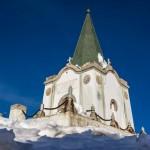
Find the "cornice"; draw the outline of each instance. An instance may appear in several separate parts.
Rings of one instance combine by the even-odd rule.
[[[100,65],[95,62],[93,63],[88,63],[82,66],[83,67],[76,66],[72,64],[66,64],[66,66],[60,70],[58,74],[56,75],[51,76],[47,77],[45,82],[43,83],[46,84],[57,81],[65,71],[70,70],[71,70],[78,74],[85,72],[89,70],[94,69],[106,75],[107,74],[110,72],[112,72],[115,76],[119,83],[120,84],[126,87],[127,88],[129,88],[129,86],[127,82],[121,78],[120,78],[118,74],[113,68],[111,65],[107,65],[107,66],[108,67],[104,68]]]

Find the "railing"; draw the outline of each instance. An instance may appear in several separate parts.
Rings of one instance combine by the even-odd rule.
[[[65,100],[65,101],[56,107],[53,108],[43,108],[43,110],[40,111],[43,111],[45,109],[46,110],[55,110],[59,108],[65,104],[69,103],[68,102],[68,100]],[[39,108],[36,112],[31,115],[29,115],[22,110],[23,114],[27,117],[25,118],[31,118],[35,116],[40,110]]]
[[[95,110],[94,105],[93,107],[92,105],[91,110],[86,110],[86,112],[91,112],[92,119],[97,121],[101,121],[101,120],[110,122],[110,126],[117,128],[121,130],[130,132],[131,133],[135,133],[134,130],[130,124],[128,124],[128,126],[124,129],[120,127],[118,123],[115,119],[115,117],[113,113],[110,119],[105,119],[96,113]],[[25,118],[31,118],[38,114],[38,112],[44,113],[44,117],[45,115],[45,114],[43,110],[54,110],[58,109],[64,105],[63,109],[62,107],[63,112],[67,112],[68,110],[74,112],[74,104],[72,99],[68,100],[70,99],[66,99],[65,101],[56,107],[52,108],[43,108],[42,110],[38,109],[36,112],[31,115],[27,115],[22,109],[23,114],[27,117]],[[72,107],[70,108],[72,109],[69,109],[67,108],[71,106],[69,105],[70,103]],[[100,120],[97,119],[99,118]]]

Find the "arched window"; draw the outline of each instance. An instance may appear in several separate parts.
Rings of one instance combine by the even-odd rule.
[[[112,110],[116,111],[118,110],[118,108],[116,100],[112,99],[110,105],[110,109],[114,109]]]

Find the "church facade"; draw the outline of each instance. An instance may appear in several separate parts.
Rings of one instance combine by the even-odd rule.
[[[131,107],[129,93],[128,91],[129,87],[127,82],[121,78],[119,76],[112,66],[110,61],[105,61],[102,50],[95,31],[92,21],[91,16],[88,10],[86,16],[77,44],[73,57],[68,59],[69,61],[64,68],[62,68],[58,74],[53,76],[47,77],[45,82],[45,86],[43,98],[43,104],[42,102],[44,108],[50,108],[57,107],[67,95],[70,87],[72,90],[73,100],[78,113],[88,115],[87,110],[91,109],[92,105],[95,109],[96,113],[103,118],[110,119],[112,114],[114,115],[116,120],[122,128],[126,128],[128,126],[129,122],[134,129],[134,124],[133,120]],[[44,110],[46,117],[57,113],[57,110]]]

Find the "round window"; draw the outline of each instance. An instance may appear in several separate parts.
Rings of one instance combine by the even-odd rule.
[[[49,96],[51,93],[51,88],[48,88],[46,91],[46,96]]]
[[[90,81],[90,75],[86,75],[83,80],[84,84],[88,84]]]

